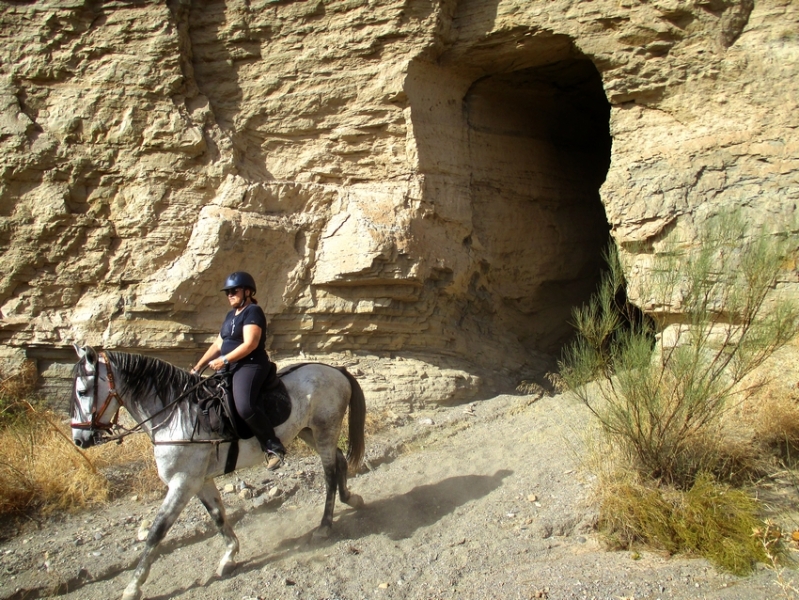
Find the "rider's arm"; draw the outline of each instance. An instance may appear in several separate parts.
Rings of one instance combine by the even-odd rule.
[[[249,355],[252,351],[256,349],[260,340],[262,330],[260,326],[252,324],[248,324],[243,326],[243,343],[238,346],[224,356],[211,361],[209,364],[214,370],[220,370],[224,365],[225,358],[229,362],[235,362]]]
[[[199,373],[215,358],[221,354],[221,346],[223,341],[220,334],[215,341],[211,345],[200,360],[196,364],[192,370],[192,372]]]

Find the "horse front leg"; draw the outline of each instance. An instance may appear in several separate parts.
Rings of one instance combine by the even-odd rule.
[[[122,600],[139,600],[141,596],[141,588],[149,574],[150,568],[156,556],[155,551],[190,499],[197,492],[196,486],[189,483],[191,478],[176,477],[170,480],[167,494],[162,504],[159,508],[148,534],[144,550],[132,578],[123,593]]]
[[[205,483],[197,495],[216,525],[220,533],[225,540],[226,547],[226,551],[220,561],[217,571],[217,576],[222,577],[231,571],[235,566],[234,556],[239,552],[239,541],[232,528],[226,518],[225,509],[218,489],[213,479],[205,480]]]

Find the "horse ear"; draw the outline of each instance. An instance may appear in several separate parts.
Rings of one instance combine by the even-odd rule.
[[[84,348],[87,361],[91,364],[96,364],[98,360],[98,356],[96,351],[91,346],[87,346]]]
[[[96,363],[98,358],[96,351],[90,346],[81,347],[73,343],[73,347],[75,350],[80,360],[87,359],[85,360],[91,364]]]

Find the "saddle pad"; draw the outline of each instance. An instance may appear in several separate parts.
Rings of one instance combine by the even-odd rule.
[[[291,400],[285,386],[279,378],[276,384],[270,388],[262,390],[260,398],[261,405],[263,406],[273,428],[277,427],[286,421],[291,416]]]
[[[254,434],[246,423],[237,413],[230,391],[229,381],[223,380],[218,386],[215,394],[204,400],[203,412],[200,417],[203,426],[225,437],[237,437],[241,439],[251,439]],[[259,401],[273,428],[277,427],[286,421],[291,414],[291,400],[283,382],[278,378],[273,386],[261,390]]]

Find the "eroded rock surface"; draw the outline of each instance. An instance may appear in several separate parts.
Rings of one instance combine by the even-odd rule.
[[[215,334],[226,308],[217,290],[228,271],[248,269],[259,281],[259,299],[270,319],[270,347],[278,362],[313,356],[360,365],[367,391],[379,391],[390,402],[412,404],[427,396],[453,402],[543,371],[569,331],[569,312],[593,291],[609,233],[624,250],[633,279],[649,253],[671,235],[690,235],[696,224],[722,207],[743,207],[754,220],[774,222],[795,212],[799,193],[799,8],[789,0],[610,1],[580,2],[343,0],[104,3],[65,1],[0,6],[0,335],[6,367],[30,356],[50,381],[64,376],[72,341],[158,354],[179,364],[190,364]]]

